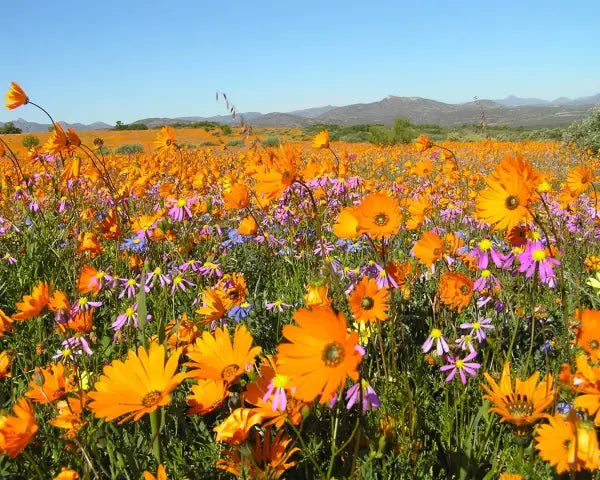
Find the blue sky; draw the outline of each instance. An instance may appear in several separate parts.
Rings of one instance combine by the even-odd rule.
[[[215,91],[224,91],[240,111],[288,111],[316,106],[374,102],[388,95],[424,97],[454,103],[480,98],[502,98],[510,94],[551,99],[561,96],[575,97],[600,94],[600,65],[598,61],[600,1],[536,1],[434,1],[430,2],[300,1],[244,1],[212,2],[201,0],[147,1],[24,1],[2,3],[2,17],[13,20],[3,22],[0,88],[7,90],[11,80],[20,84],[34,101],[46,107],[57,119],[72,122],[129,122],[146,117],[207,116],[226,113],[224,104],[215,102]],[[30,121],[44,121],[44,117],[29,105],[11,112],[2,107],[0,122],[21,117]]]

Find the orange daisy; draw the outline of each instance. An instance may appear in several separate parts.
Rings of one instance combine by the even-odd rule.
[[[414,244],[413,251],[414,255],[418,259],[420,264],[430,266],[442,257],[444,250],[442,240],[435,232],[424,232],[421,239]]]
[[[217,328],[213,336],[208,332],[203,332],[202,337],[197,339],[193,347],[188,351],[187,355],[192,361],[184,364],[192,368],[186,375],[191,378],[202,379],[211,379],[225,382],[229,385],[234,382],[247,370],[254,364],[255,357],[261,352],[261,347],[252,347],[253,338],[244,325],[236,326],[232,344],[229,332],[225,329]]]
[[[50,298],[49,295],[49,288],[47,283],[39,281],[37,286],[34,287],[31,295],[25,295],[22,302],[17,302],[16,307],[20,311],[12,316],[12,320],[24,320],[32,318],[40,314],[48,304]]]
[[[130,350],[126,361],[114,360],[111,365],[104,367],[103,374],[95,385],[95,391],[88,394],[92,400],[89,406],[96,416],[109,421],[121,416],[126,415],[119,423],[132,419],[137,422],[144,414],[153,412],[159,407],[170,404],[170,392],[178,386],[185,377],[185,373],[176,373],[180,352],[174,351],[165,363],[165,347],[152,341],[148,350],[140,346],[137,352]]]
[[[216,467],[229,472],[239,478],[270,479],[279,479],[290,468],[296,465],[299,461],[290,461],[292,455],[300,450],[293,446],[293,441],[283,430],[279,430],[273,439],[270,429],[267,429],[262,437],[257,431],[254,436],[254,443],[251,453],[251,458],[240,454],[240,450],[236,448],[222,452],[224,458],[218,459]]]
[[[5,333],[8,333],[14,331],[14,327],[12,319],[7,315],[5,313],[1,308],[0,311],[0,337],[4,336]]]
[[[417,151],[420,152],[424,152],[433,146],[433,143],[427,136],[420,134],[414,144]]]
[[[225,202],[224,207],[228,210],[233,210],[242,209],[246,208],[249,204],[249,193],[247,188],[243,185],[238,184],[232,187],[230,191],[224,193],[223,197]]]
[[[250,215],[241,220],[237,232],[242,235],[251,235],[257,232],[257,226],[256,222],[253,217]]]
[[[151,473],[147,471],[144,471],[143,476],[144,474],[144,480],[168,480],[168,479],[165,468],[161,463],[158,467],[156,476],[155,476]]]
[[[569,471],[594,470],[600,468],[600,454],[596,432],[593,426],[587,422],[582,421],[576,416],[574,411],[566,418],[559,414],[548,416],[549,424],[543,425],[537,429],[536,448],[539,452],[540,457],[554,466],[558,474]]]
[[[235,445],[239,444],[246,440],[250,430],[254,426],[258,424],[262,421],[262,416],[253,409],[245,408],[237,408],[220,424],[212,429],[217,433],[216,442],[226,442]]]
[[[0,381],[6,378],[10,378],[12,375],[12,365],[13,355],[5,350],[0,353]]]
[[[363,198],[359,206],[356,210],[356,216],[359,231],[368,234],[374,238],[388,237],[398,232],[401,222],[401,213],[397,201],[386,193],[377,192],[379,193],[372,193]]]
[[[7,109],[12,110],[29,103],[29,98],[21,87],[15,82],[11,82],[11,86],[5,96],[6,106]]]
[[[291,378],[291,387],[296,387],[296,397],[305,401],[311,401],[321,394],[320,403],[327,403],[345,382],[348,376],[355,381],[359,380],[357,368],[362,359],[358,343],[358,334],[354,332],[349,333],[346,320],[342,313],[337,314],[328,306],[309,310],[301,309],[294,313],[293,317],[297,325],[287,325],[283,327],[283,336],[292,343],[279,344],[277,363],[279,373]]]
[[[79,476],[77,472],[73,470],[66,467],[62,467],[60,472],[57,476],[52,479],[55,480],[78,480]]]
[[[479,219],[492,225],[495,230],[509,230],[521,223],[525,223],[531,220],[531,215],[529,211],[529,206],[531,199],[531,191],[521,177],[514,175],[509,177],[504,177],[499,181],[491,177],[486,180],[488,188],[480,193],[477,199],[476,208]]]
[[[589,309],[585,309],[584,311],[579,313],[578,317],[580,318],[580,326],[577,331],[576,344],[584,349],[588,354],[593,363],[600,362],[600,311]]]
[[[316,135],[315,136],[312,143],[312,147],[316,149],[325,149],[329,148],[329,134],[328,130],[322,130]]]
[[[389,294],[386,288],[379,288],[375,279],[364,276],[354,289],[349,298],[349,303],[356,322],[370,322],[383,321],[388,317],[387,313],[389,309]]]
[[[14,458],[29,444],[36,433],[38,429],[35,419],[33,407],[31,403],[26,399],[21,397],[13,409],[14,416],[0,416],[0,452],[6,453],[9,457]]]
[[[187,397],[187,401],[191,408],[187,410],[186,414],[196,414],[203,415],[212,411],[220,406],[228,395],[227,386],[224,381],[218,381],[210,379],[205,379],[203,380],[199,380],[197,384],[192,387],[192,394]]]
[[[75,383],[74,375],[66,372],[62,363],[56,363],[43,368],[36,367],[29,386],[30,390],[26,394],[27,397],[38,403],[43,404],[51,403],[61,398],[67,393],[72,390]]]
[[[473,293],[474,282],[468,277],[462,273],[447,272],[442,275],[438,286],[441,302],[450,307],[455,309],[459,312],[470,303]]]
[[[168,126],[164,126],[157,135],[153,143],[156,150],[158,151],[159,155],[164,155],[175,151],[177,147],[175,136],[175,131],[172,127]]]
[[[346,207],[341,210],[333,227],[333,232],[338,238],[356,239],[359,235],[359,227],[357,217],[357,207]]]
[[[591,185],[593,180],[592,169],[586,166],[579,166],[572,169],[569,173],[566,181],[568,189],[575,194],[578,195],[585,192]]]
[[[537,371],[525,381],[517,378],[513,387],[510,372],[510,363],[506,362],[498,385],[487,372],[483,374],[489,386],[481,384],[487,394],[482,397],[491,401],[494,406],[490,408],[488,412],[495,412],[502,417],[500,421],[510,423],[517,435],[528,435],[535,423],[545,417],[544,411],[552,404],[555,398],[556,391],[553,387],[553,377],[549,373],[544,380],[538,384],[540,372]]]
[[[59,123],[54,123],[54,129],[46,143],[43,147],[44,150],[51,155],[57,155],[68,148],[69,142],[66,134]]]

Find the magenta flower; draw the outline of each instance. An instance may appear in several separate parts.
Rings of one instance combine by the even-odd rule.
[[[364,415],[368,410],[378,408],[380,407],[380,400],[375,391],[366,380],[362,379],[360,383],[356,383],[347,390],[346,397],[347,403],[346,407],[349,411],[360,399],[361,394],[360,390],[360,386],[362,386],[362,414]]]
[[[276,374],[268,385],[267,390],[261,401],[266,403],[273,394],[273,398],[271,404],[272,411],[285,411],[287,406],[287,398],[285,389],[289,381],[289,377],[280,374]],[[292,387],[292,391],[296,390]]]
[[[480,292],[487,289],[499,288],[502,286],[498,280],[488,269],[484,269],[481,273],[481,276],[475,281],[473,289]]]
[[[489,259],[491,258],[496,267],[500,267],[503,263],[504,257],[500,252],[495,249],[491,240],[487,239],[482,239],[479,243],[477,247],[470,252],[468,256],[472,258],[476,258],[478,263],[478,269],[482,270],[487,268],[489,264]]]
[[[553,268],[556,265],[560,265],[560,261],[548,256],[544,246],[540,240],[528,243],[525,249],[519,256],[519,261],[521,265],[519,269],[520,273],[525,273],[526,278],[531,278],[537,269],[539,273],[539,277],[541,282],[548,285],[551,289],[555,287],[555,276]]]
[[[270,303],[266,303],[266,309],[269,310],[276,309],[280,312],[283,313],[284,311],[283,307],[291,307],[292,305],[285,303],[281,300],[277,300],[274,302]]]
[[[460,359],[458,356],[454,357],[447,356],[446,358],[450,365],[445,365],[440,367],[441,372],[450,371],[450,373],[445,380],[446,382],[450,382],[455,376],[458,371],[462,383],[466,384],[467,379],[465,375],[465,372],[472,376],[476,376],[476,370],[482,367],[481,365],[470,361],[476,357],[477,352],[472,352],[463,359]]]
[[[194,202],[195,199],[190,200],[182,198],[178,199],[168,198],[168,202],[170,203],[170,208],[168,214],[174,222],[178,222],[182,221],[187,218],[192,218],[192,213],[190,209],[190,205]]]
[[[133,323],[136,328],[138,327],[137,312],[137,303],[135,303],[130,307],[128,307],[126,311],[122,314],[118,315],[116,319],[111,325],[114,330],[119,330],[126,324],[128,325],[133,322]]]

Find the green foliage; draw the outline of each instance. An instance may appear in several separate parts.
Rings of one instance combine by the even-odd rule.
[[[245,144],[243,140],[235,139],[237,140],[228,141],[230,142],[226,143],[226,146],[233,147],[243,146]]]
[[[143,146],[140,144],[124,144],[126,145],[122,145],[115,150],[115,154],[124,155],[130,155],[143,152]]]
[[[591,112],[588,117],[582,120],[575,122],[569,126],[564,135],[563,141],[575,144],[580,150],[589,149],[598,154],[600,151],[600,105],[597,105]]]
[[[263,147],[279,147],[280,143],[281,143],[279,137],[275,136],[270,136],[266,138],[261,142],[261,143]]]
[[[14,126],[14,122],[7,122],[1,127],[0,128],[0,134],[18,134],[22,133],[22,130]]]
[[[22,145],[26,148],[30,148],[38,146],[40,142],[39,138],[33,135],[29,135],[25,136],[22,142]]]
[[[232,130],[230,126],[228,125],[221,125],[218,127],[224,135],[230,135],[232,132]]]
[[[142,123],[124,124],[120,121],[117,121],[113,130],[148,130],[148,126]]]

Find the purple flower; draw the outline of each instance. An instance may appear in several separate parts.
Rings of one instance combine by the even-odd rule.
[[[460,325],[460,328],[465,329],[470,329],[470,336],[477,338],[478,342],[482,342],[486,338],[485,329],[490,330],[496,328],[491,324],[492,320],[491,318],[484,318],[471,323],[464,323]]]
[[[447,343],[443,336],[442,330],[435,328],[434,327],[431,331],[429,336],[424,343],[422,347],[423,352],[426,353],[430,351],[433,345],[434,341],[436,342],[436,350],[438,355],[449,352],[449,348]]]
[[[477,258],[478,266],[479,270],[487,269],[489,262],[490,256],[496,267],[500,267],[503,264],[504,256],[494,248],[492,241],[488,239],[484,239],[479,242],[478,246],[470,252],[468,256],[472,258]]]
[[[380,400],[375,391],[366,380],[362,379],[360,383],[356,383],[347,390],[346,397],[347,403],[346,407],[349,411],[360,399],[361,393],[359,389],[362,384],[362,414],[364,415],[368,410],[380,407]]]
[[[446,358],[450,365],[445,365],[440,367],[441,372],[450,371],[450,373],[445,380],[450,383],[458,371],[462,383],[466,384],[467,379],[465,375],[465,372],[472,376],[476,376],[476,370],[482,367],[479,363],[469,362],[477,356],[477,352],[472,352],[463,359],[460,359],[458,356],[454,357],[447,356]]]
[[[280,312],[283,313],[284,311],[283,307],[291,307],[292,305],[285,303],[281,300],[276,300],[275,302],[269,303],[266,304],[266,309],[269,310],[276,309]]]

